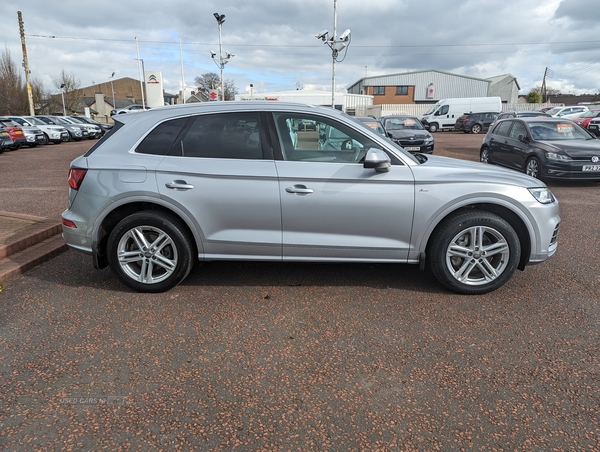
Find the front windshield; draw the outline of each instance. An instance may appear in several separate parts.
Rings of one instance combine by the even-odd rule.
[[[73,123],[71,123],[64,118],[58,117],[55,118],[55,119],[57,123],[62,124],[63,124],[69,125]]]
[[[593,118],[600,114],[600,111],[598,110],[589,110],[579,117],[582,118]]]
[[[385,120],[385,129],[389,131],[392,130],[424,130],[424,128],[419,120],[415,118],[391,118]]]
[[[590,140],[594,139],[583,129],[579,126],[571,122],[530,122],[529,125],[532,135],[535,140],[546,140],[550,141],[567,140]]]
[[[549,110],[546,111],[547,114],[551,115],[551,116],[556,114],[560,112],[561,110],[560,106],[559,108],[553,108]]]
[[[434,113],[438,106],[437,104],[433,105],[424,115],[430,115]]]

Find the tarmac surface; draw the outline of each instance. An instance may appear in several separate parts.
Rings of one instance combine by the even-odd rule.
[[[562,224],[558,253],[546,262],[517,273],[505,286],[490,294],[468,297],[449,293],[414,266],[240,263],[216,262],[197,266],[183,284],[164,294],[136,294],[124,287],[109,270],[95,271],[89,257],[69,250],[4,285],[0,294],[0,448],[8,450],[296,450],[308,451],[485,450],[600,451],[600,244],[598,238],[600,187],[599,183],[557,184],[550,184],[561,203]],[[65,203],[67,165],[90,141],[0,155],[0,211],[58,220]],[[448,133],[436,133],[436,153],[475,160],[483,136]],[[11,227],[23,227],[23,217]]]

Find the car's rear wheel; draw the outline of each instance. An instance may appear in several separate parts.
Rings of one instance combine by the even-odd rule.
[[[107,257],[109,265],[118,278],[128,286],[133,289],[140,292],[162,292],[170,289],[185,279],[193,267],[194,261],[193,242],[186,227],[181,220],[167,213],[151,211],[141,211],[133,214],[125,218],[118,223],[110,234],[107,245]]]
[[[521,253],[521,247],[517,234],[509,223],[497,215],[484,211],[472,211],[450,217],[442,223],[433,237],[427,255],[429,268],[441,284],[452,291],[463,294],[483,294],[497,289],[508,281],[518,266]]]
[[[483,147],[480,152],[480,162],[488,164],[490,164],[492,163],[489,150],[487,147]]]
[[[439,128],[437,123],[433,123],[429,124],[429,132],[433,133],[437,132],[438,128]]]
[[[474,124],[471,128],[471,132],[475,134],[476,134],[480,133],[482,129],[481,125],[477,124]]]
[[[525,173],[528,175],[536,178],[541,179],[541,165],[537,157],[532,157],[526,162]]]

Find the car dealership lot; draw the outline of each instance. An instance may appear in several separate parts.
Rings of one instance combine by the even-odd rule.
[[[230,450],[236,448],[270,450],[455,450],[459,449],[592,450],[600,448],[600,310],[597,226],[599,222],[600,182],[550,182],[550,187],[560,201],[562,223],[557,254],[543,264],[518,272],[504,287],[484,296],[453,295],[409,265],[210,263],[196,267],[185,282],[165,294],[147,295],[129,292],[108,269],[95,272],[88,257],[69,251],[3,287],[0,294],[1,444],[5,449],[88,449],[113,448]],[[57,218],[66,205],[68,163],[95,143],[84,141],[9,152],[0,155],[0,210]],[[451,132],[437,132],[435,153],[477,161],[483,136]]]

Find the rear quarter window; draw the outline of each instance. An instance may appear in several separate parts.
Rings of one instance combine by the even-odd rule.
[[[185,125],[188,118],[179,118],[173,120],[165,121],[154,128],[141,142],[136,149],[136,153],[159,155],[167,155],[173,144]]]

